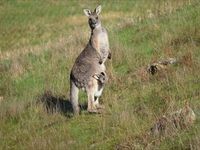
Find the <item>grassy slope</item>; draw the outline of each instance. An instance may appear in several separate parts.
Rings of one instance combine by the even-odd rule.
[[[103,6],[102,21],[109,31],[111,48],[113,52],[113,57],[112,62],[107,63],[110,79],[103,93],[102,99],[106,107],[106,114],[98,115],[90,115],[85,112],[80,116],[76,118],[69,118],[59,113],[47,114],[42,105],[35,105],[38,96],[42,94],[47,89],[52,91],[54,95],[60,96],[64,95],[67,100],[69,92],[69,72],[78,53],[82,50],[86,43],[89,35],[86,18],[82,16],[82,9],[89,5],[93,9],[99,2],[94,2],[91,4],[87,1],[80,3],[72,1],[53,1],[4,1],[0,2],[0,33],[0,46],[1,50],[0,79],[0,149],[21,149],[26,148],[39,149],[75,149],[79,148],[88,149],[111,149],[119,144],[129,148],[133,147],[141,149],[145,147],[144,141],[139,140],[151,126],[157,117],[161,116],[181,107],[186,99],[190,102],[198,116],[200,113],[199,95],[200,45],[200,24],[200,4],[192,0],[190,6],[187,1],[168,1],[168,5],[160,1],[129,1],[118,3],[103,1],[101,2]],[[152,145],[151,149],[160,148],[164,149],[189,148],[187,147],[199,148],[200,135],[199,130],[199,117],[192,129],[178,133],[176,137],[166,138],[158,144]],[[174,67],[170,68],[170,72],[163,76],[156,76],[144,82],[137,73],[140,68],[152,61],[166,57],[177,57],[182,63]],[[81,93],[80,101],[85,102],[85,94]],[[149,9],[154,14],[154,18],[148,18],[149,14]],[[150,139],[147,143],[151,143],[153,139]]]

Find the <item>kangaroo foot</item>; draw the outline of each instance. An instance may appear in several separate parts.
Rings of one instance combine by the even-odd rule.
[[[89,113],[98,114],[102,113],[102,111],[100,111],[97,109],[89,109],[87,110]]]
[[[96,108],[99,109],[105,109],[105,106],[103,105],[98,104],[97,106],[96,104]]]

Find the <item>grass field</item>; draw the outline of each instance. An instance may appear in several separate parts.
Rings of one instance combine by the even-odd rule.
[[[106,0],[99,1],[51,0],[1,0],[0,5],[0,149],[200,149],[200,42],[200,2],[196,0],[126,0],[122,1]],[[83,108],[81,115],[76,117],[66,110],[54,111],[54,113],[48,113],[44,105],[40,100],[46,91],[51,91],[45,98],[58,99],[65,105],[68,101],[69,91],[69,73],[76,58],[83,49],[89,40],[90,32],[87,22],[87,18],[83,12],[84,8],[94,9],[98,4],[102,5],[101,19],[103,26],[107,28],[109,34],[110,46],[112,53],[112,61],[108,60],[106,64],[109,77],[109,81],[106,85],[101,100],[105,106],[105,113],[96,115],[87,113]],[[179,130],[174,136],[153,137],[145,138],[145,136],[157,119],[183,107],[185,99],[189,102],[197,117],[196,121],[193,126],[185,130]],[[141,74],[140,70],[151,62],[170,57],[176,58],[180,63],[171,67],[164,73],[146,77]],[[80,92],[80,101],[84,106],[86,102],[86,93]]]

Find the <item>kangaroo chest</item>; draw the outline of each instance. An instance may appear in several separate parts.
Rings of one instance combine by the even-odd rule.
[[[108,57],[109,49],[109,44],[108,37],[106,31],[99,30],[101,31],[96,31],[93,35],[91,41],[92,39],[92,45],[100,54],[103,59],[107,58]]]

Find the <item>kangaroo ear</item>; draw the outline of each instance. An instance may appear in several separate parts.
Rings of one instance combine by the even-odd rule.
[[[98,7],[96,7],[94,11],[95,11],[97,15],[99,15],[101,11],[101,7],[102,8],[100,4]]]
[[[89,9],[85,9],[83,10],[85,14],[85,15],[89,17],[91,15],[91,11]]]

